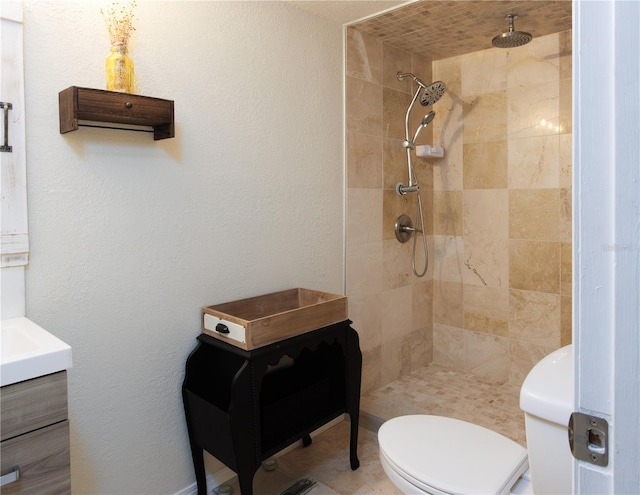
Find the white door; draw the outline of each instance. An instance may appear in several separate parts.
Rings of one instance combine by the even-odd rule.
[[[640,38],[638,34],[640,23],[640,1],[608,1],[574,0],[574,330],[576,385],[576,410],[605,418],[609,424],[608,452],[609,464],[604,468],[580,461],[575,461],[575,494],[640,494],[640,252]]]

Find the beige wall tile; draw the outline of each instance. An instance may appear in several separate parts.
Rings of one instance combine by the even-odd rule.
[[[560,209],[560,193],[558,189],[510,189],[509,194],[509,237],[513,239],[521,239],[559,241]]]
[[[560,294],[564,296],[572,296],[572,243],[561,243],[561,267],[560,271],[561,275],[561,283]]]
[[[486,285],[494,287],[507,287],[508,279],[508,195],[507,190],[465,190],[463,194],[464,248],[464,283],[475,285]]]
[[[407,93],[414,92],[411,79],[405,77],[402,82],[398,80],[396,76],[398,72],[411,72],[412,62],[412,57],[410,52],[404,51],[393,46],[388,43],[383,43],[383,86]]]
[[[433,331],[431,327],[414,330],[404,339],[410,351],[410,359],[411,371],[419,369],[431,363],[433,359]]]
[[[463,183],[464,189],[496,189],[507,188],[508,164],[507,141],[494,141],[463,144],[463,164],[464,162]]]
[[[464,144],[490,141],[505,140],[507,137],[507,91],[499,91],[498,92],[488,93],[463,98],[464,106],[463,115],[464,123],[463,130]]]
[[[347,186],[350,188],[380,188],[382,185],[383,169],[382,164],[382,143],[379,137],[349,132],[347,135]]]
[[[383,90],[383,137],[402,140],[405,138],[405,117],[406,111],[411,101],[411,96],[405,93],[385,87]],[[415,132],[412,125],[409,132]]]
[[[504,189],[490,190],[465,190],[463,194],[463,209],[464,235],[471,237],[479,237],[489,239],[508,239],[508,234],[509,217],[508,210],[509,205],[508,198],[508,191]]]
[[[434,359],[434,363],[450,368],[460,370],[464,370],[464,330],[440,324],[434,324],[433,333]]]
[[[433,196],[433,233],[436,235],[462,235],[463,230],[462,211],[462,191],[434,191]]]
[[[404,365],[403,360],[403,349],[404,335],[398,335],[395,339],[384,342],[381,346],[381,381],[385,384],[397,379],[401,376],[402,370]]]
[[[443,281],[448,282],[461,283],[463,279],[464,240],[462,236],[433,235],[433,249],[431,252],[431,262],[433,266],[436,281]]]
[[[353,320],[352,327],[357,331],[360,341],[360,347],[363,352],[371,350],[380,346],[382,341],[382,295],[379,293],[368,295],[355,295],[349,296],[348,301],[349,319]]]
[[[557,32],[556,34],[535,38],[528,44],[513,50],[509,51],[508,61],[507,65],[508,71],[508,88],[528,86],[529,85],[559,80],[559,40]]]
[[[461,62],[461,56],[437,60],[433,62],[433,79],[445,82],[447,89],[447,93],[461,96],[462,81]]]
[[[509,291],[505,289],[493,287],[472,285],[465,285],[463,298],[464,300],[464,329],[491,334],[499,336],[507,336],[509,325]]]
[[[382,87],[372,83],[351,77],[346,77],[346,99],[347,131],[376,136],[382,136],[382,105],[383,101],[382,94]]]
[[[347,29],[346,58],[346,72],[348,76],[354,77],[378,84],[382,84],[382,42],[370,36],[361,33],[351,28]]]
[[[436,159],[421,157],[414,157],[413,162],[415,171],[417,175],[421,192],[424,193],[433,191],[433,170],[435,166],[437,166],[435,162],[439,161],[441,159]],[[427,136],[432,135],[432,127],[429,127],[425,132],[425,136],[424,143],[432,143],[433,139]]]
[[[454,58],[436,61],[433,66],[433,78],[445,82],[447,89],[440,101],[432,106],[437,115],[433,122],[433,145],[444,147],[444,157],[438,160],[433,160],[433,170],[434,190],[461,190],[463,186],[463,148],[463,102],[460,91],[461,80],[460,75],[460,56]]]
[[[403,243],[399,242],[395,239],[383,241],[383,290],[393,289],[409,285],[412,283],[411,277],[413,276],[411,265],[411,242]]]
[[[403,336],[402,341],[401,354],[401,358],[400,377],[409,374],[412,370],[411,364],[412,354],[412,335],[411,334]]]
[[[435,160],[433,168],[433,187],[434,191],[452,190],[463,190],[463,158],[462,133],[458,134],[447,132],[440,141],[435,136],[434,141],[436,146],[442,146],[444,149],[444,157],[439,159]],[[437,130],[434,127],[434,136]],[[457,128],[461,131],[461,126]]]
[[[479,376],[501,383],[507,382],[509,377],[509,339],[483,333],[464,331],[464,344],[465,364],[464,371]]]
[[[346,291],[348,296],[357,295],[375,294],[382,291],[382,260],[383,256],[382,241],[358,244],[348,244],[346,251]]]
[[[426,84],[430,84],[433,80],[433,73],[432,60],[428,58],[412,53],[411,56],[411,71],[423,80]]]
[[[559,137],[559,155],[560,177],[559,187],[569,189],[572,187],[572,134],[561,134]]]
[[[509,52],[502,50],[488,49],[460,56],[461,74],[461,96],[473,96],[481,94],[502,91],[507,88],[507,57]]]
[[[509,382],[520,387],[531,370],[540,360],[555,349],[554,347],[547,347],[511,339],[509,353],[510,362],[509,371]]]
[[[559,114],[559,81],[553,81],[544,83],[511,88],[507,89],[508,97],[508,107],[507,111],[508,133],[510,139],[535,136],[558,134],[560,125]]]
[[[481,237],[474,237],[465,236],[464,242],[463,277],[464,284],[507,288],[509,277],[509,267],[508,263],[509,255],[509,241],[506,239],[489,239]]]
[[[559,85],[560,96],[559,99],[559,113],[560,133],[572,133],[572,79],[568,78],[569,79],[561,79]]]
[[[396,240],[395,233],[395,224],[399,216],[403,214],[407,214],[414,220],[416,208],[415,203],[416,199],[415,195],[410,195],[400,196],[393,190],[383,190],[383,225],[382,240],[389,240],[391,239]]]
[[[560,179],[560,163],[559,140],[558,135],[549,135],[547,136],[537,136],[520,139],[513,139],[509,141],[508,158],[508,184],[511,189],[558,188]]]
[[[362,352],[363,361],[362,366],[361,389],[361,394],[365,394],[370,391],[378,389],[383,383],[381,373],[381,345]]]
[[[559,294],[560,284],[560,242],[509,240],[509,286],[513,289],[518,289]]]
[[[378,189],[356,189],[350,188],[347,192],[347,225],[346,240],[347,244],[353,244],[373,242],[380,240],[382,232],[382,191]]]
[[[420,278],[415,277],[414,283],[412,285],[412,330],[431,329],[433,317],[432,315],[433,303],[433,284],[430,278]]]
[[[560,295],[510,289],[509,294],[509,305],[510,309],[509,326],[509,336],[514,339],[544,346],[556,348],[560,346]]]
[[[434,307],[433,312],[434,330],[436,324],[462,328],[463,326],[463,288],[462,283],[449,282],[436,280],[434,283]]]
[[[382,344],[392,341],[402,341],[402,337],[409,334],[412,330],[412,317],[411,313],[412,307],[412,286],[405,286],[399,288],[383,291],[382,296]]]
[[[564,242],[572,242],[572,189],[560,189],[560,240]]]
[[[572,30],[568,30],[558,33],[559,39],[559,75],[560,79],[564,79],[572,77]]]
[[[407,184],[408,178],[408,172],[406,152],[402,145],[402,139],[397,139],[385,138],[383,141],[383,188],[388,189],[394,189],[398,183]]]

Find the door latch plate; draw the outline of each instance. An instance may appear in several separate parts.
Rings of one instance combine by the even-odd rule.
[[[569,443],[574,458],[600,466],[608,466],[608,422],[602,418],[582,413],[573,412],[570,417],[568,429],[569,435]]]

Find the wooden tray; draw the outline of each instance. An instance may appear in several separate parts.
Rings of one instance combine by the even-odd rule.
[[[202,308],[203,326],[204,333],[246,350],[250,350],[346,320],[347,316],[347,297],[308,289],[297,288]]]

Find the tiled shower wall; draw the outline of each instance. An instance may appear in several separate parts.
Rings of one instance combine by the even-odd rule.
[[[434,78],[446,82],[448,92],[434,107],[439,116],[434,122],[434,141],[445,148],[447,154],[434,168],[433,234],[435,255],[433,300],[434,361],[460,371],[470,372],[492,379],[520,384],[530,369],[542,356],[571,341],[571,32],[567,31],[532,40],[530,44],[509,50],[491,49],[437,61],[433,65]]]
[[[544,355],[571,341],[571,31],[534,39],[529,45],[509,50],[491,49],[432,62],[350,29],[347,33],[347,291],[350,317],[359,333],[364,357],[363,393],[433,361],[448,367],[498,381],[520,384],[532,366]],[[429,273],[422,279],[411,274],[411,243],[399,244],[392,229],[397,217],[405,212],[415,221],[415,195],[400,198],[395,192],[396,182],[407,182],[406,158],[401,143],[404,138],[404,116],[416,85],[396,80],[396,71],[412,71],[427,82],[441,79],[447,86],[447,94],[434,106],[437,116],[418,141],[444,146],[444,159],[415,160],[421,188],[431,256]],[[426,110],[417,104],[409,129],[413,133]],[[424,259],[418,255],[418,269]]]
[[[415,221],[416,213],[415,195],[400,197],[394,192],[397,182],[407,183],[408,177],[405,151],[403,147],[405,114],[416,86],[408,80],[397,81],[397,71],[414,72],[427,82],[431,79],[431,62],[349,29],[347,33],[346,105],[347,119],[347,174],[346,291],[349,298],[349,314],[359,334],[363,358],[363,394],[432,361],[432,278],[430,270],[424,278],[414,277],[411,270],[411,242],[402,245],[395,239],[394,224],[399,214],[406,213]],[[421,159],[415,165],[421,186],[427,233],[431,233],[432,179],[431,167]],[[414,132],[427,110],[417,104],[410,123],[410,133]],[[420,136],[425,144],[431,141],[431,129]],[[416,260],[419,270],[424,264],[424,258],[420,253]]]

